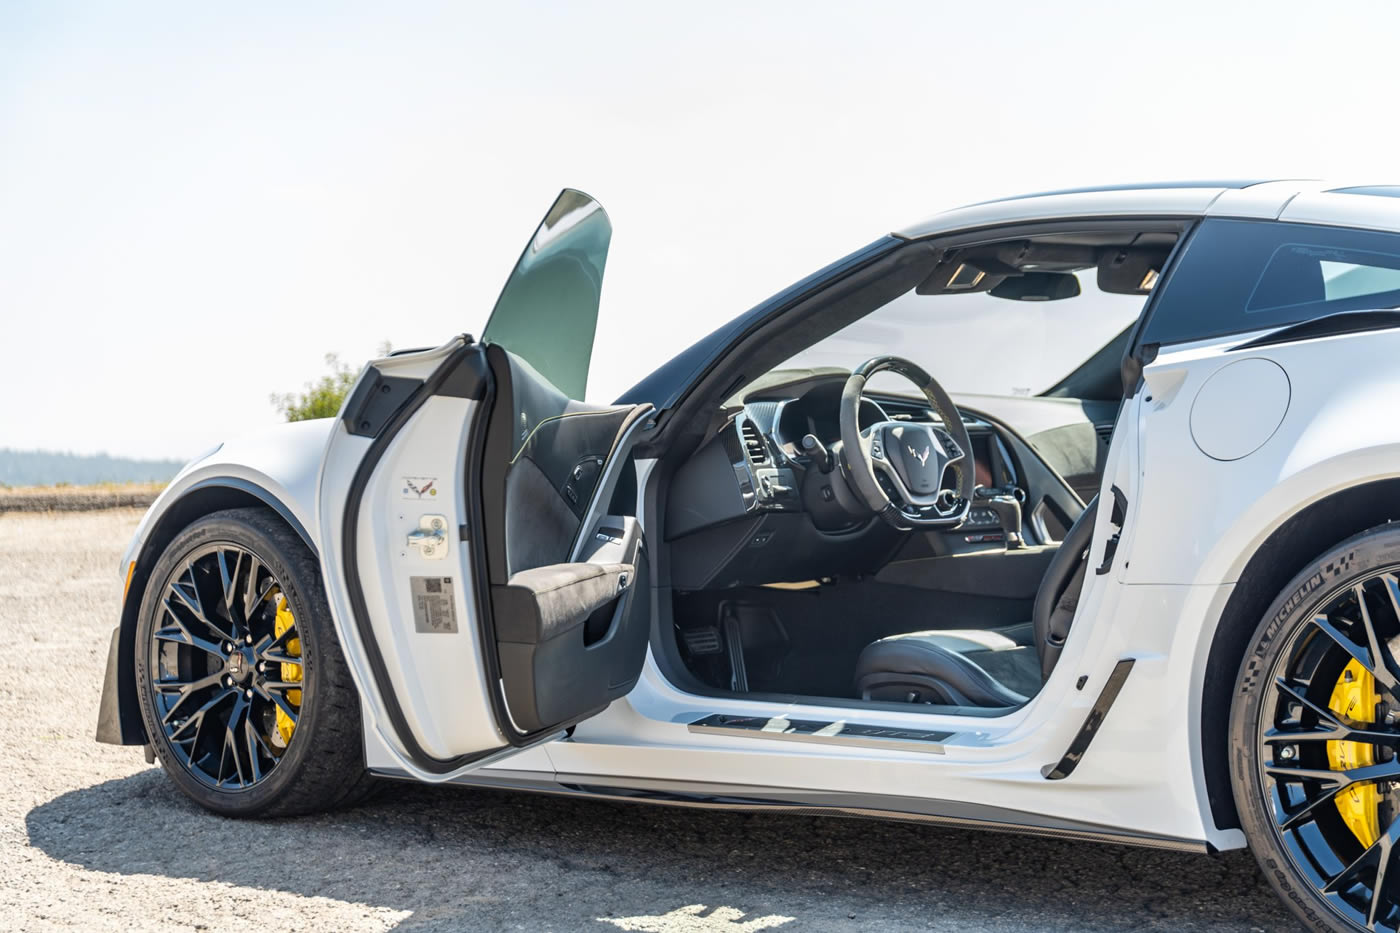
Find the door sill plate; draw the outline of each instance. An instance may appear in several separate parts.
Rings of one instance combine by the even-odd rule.
[[[944,743],[954,732],[896,728],[839,721],[805,720],[780,717],[749,717],[712,713],[689,724],[688,731],[696,733],[759,739],[768,739],[939,754],[945,754]]]

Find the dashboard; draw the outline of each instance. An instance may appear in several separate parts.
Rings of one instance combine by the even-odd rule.
[[[841,386],[833,384],[817,388],[800,397],[780,401],[774,415],[770,439],[774,447],[788,458],[804,460],[800,439],[810,432],[829,448],[840,439],[839,410]],[[912,399],[863,396],[860,405],[860,427],[864,429],[882,421],[899,420],[940,423],[929,408],[919,401]],[[1015,479],[1011,470],[1004,470],[1001,479],[993,475],[994,455],[995,435],[990,425],[973,419],[965,421],[972,441],[977,485],[988,487],[1004,485]]]
[[[910,538],[859,508],[842,507],[843,483],[834,482],[804,450],[801,439],[811,433],[829,449],[840,439],[839,410],[845,375],[825,374],[789,384],[768,387],[724,407],[716,432],[673,470],[667,492],[664,538],[672,546],[671,584],[680,590],[878,572]],[[1036,456],[1012,431],[963,411],[963,419],[971,440],[977,486],[1027,493],[1043,485],[1045,469]],[[916,537],[946,554],[1005,547],[999,516],[976,499],[962,525]],[[888,420],[939,423],[923,397],[872,393],[860,400],[861,427]],[[1032,542],[1055,539],[1036,528],[1033,514],[1027,514]]]

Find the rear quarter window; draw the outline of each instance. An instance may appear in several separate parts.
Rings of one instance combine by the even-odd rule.
[[[1324,226],[1214,219],[1202,222],[1188,243],[1147,323],[1142,342],[1168,344],[1290,325],[1335,312],[1400,306],[1400,235]]]

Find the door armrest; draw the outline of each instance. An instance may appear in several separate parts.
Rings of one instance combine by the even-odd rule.
[[[584,624],[593,613],[615,600],[636,582],[634,566],[626,563],[562,563],[525,570],[512,575],[504,586],[494,587],[495,624],[498,641],[539,645]]]

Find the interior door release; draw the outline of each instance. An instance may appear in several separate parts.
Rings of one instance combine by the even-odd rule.
[[[448,523],[443,515],[422,515],[419,521],[419,528],[407,536],[407,546],[419,549],[421,557],[428,560],[440,560],[446,558],[448,549],[447,536]]]

